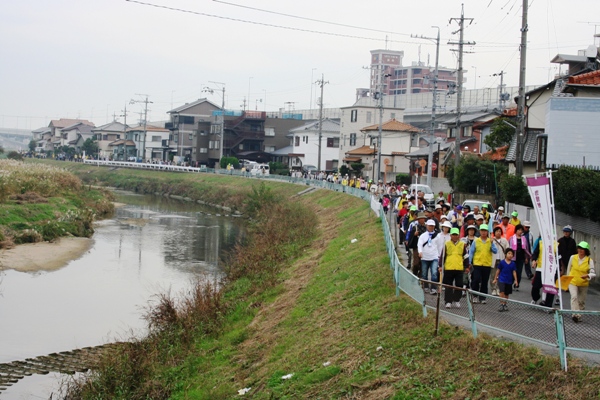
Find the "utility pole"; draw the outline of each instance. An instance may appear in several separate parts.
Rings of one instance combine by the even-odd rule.
[[[423,35],[417,37],[421,38],[436,41],[436,54],[434,75],[433,84],[434,82],[432,105],[430,132],[429,148],[427,170],[427,185],[431,187],[432,174],[433,152],[433,143],[435,135],[436,116],[437,100],[438,78],[439,49],[440,43],[440,28],[436,26],[431,26],[438,29],[437,38],[432,38],[421,36]],[[438,151],[438,160],[439,158],[439,149]]]
[[[318,133],[318,154],[317,169],[319,173],[321,170],[321,164],[322,142],[322,136],[323,114],[323,101],[324,85],[330,82],[324,80],[324,73],[320,81],[315,82],[320,86],[321,92],[319,103],[319,123],[318,128],[319,126]]]
[[[127,138],[126,137],[127,123],[126,124],[127,116],[127,111],[126,104],[125,103],[124,110],[122,110],[123,114],[119,116],[123,116],[124,118],[123,139]]]
[[[526,49],[528,25],[528,0],[523,0],[522,9],[521,43],[520,46],[520,65],[519,86],[517,119],[518,123],[516,142],[516,176],[522,176],[523,172],[523,153],[522,155],[525,126],[525,92],[526,70]]]
[[[225,131],[224,133],[225,101],[225,88],[226,84],[221,82],[211,81],[208,82],[217,85],[221,85],[222,95],[221,119],[220,122],[220,152],[219,161],[217,164],[220,168],[220,161],[224,155],[224,139]],[[208,92],[212,94],[214,93],[214,89],[206,86],[203,90],[204,92]]]
[[[146,159],[146,147],[147,125],[147,120],[148,104],[153,102],[148,100],[148,95],[144,94],[137,94],[135,95],[141,96],[145,96],[144,100],[132,100],[131,99],[130,104],[137,103],[144,103],[144,113],[143,128],[144,134],[142,148],[142,160],[145,161]],[[179,139],[183,139],[183,135],[182,137]]]
[[[382,136],[383,114],[383,110],[384,106],[383,101],[384,93],[384,78],[390,76],[390,74],[384,74],[385,65],[382,64],[381,67],[379,79],[379,114],[379,119],[378,138],[377,145],[378,149],[377,172],[377,180],[381,179],[381,167],[382,145]]]
[[[455,151],[454,150],[455,158],[455,166],[458,167],[460,160],[460,148],[461,126],[462,97],[464,73],[463,66],[463,59],[464,45],[475,45],[475,42],[464,42],[464,26],[465,20],[469,21],[469,24],[473,22],[473,18],[464,18],[464,4],[462,4],[461,13],[461,18],[451,18],[449,22],[457,21],[459,25],[459,42],[448,42],[448,44],[454,45],[458,45],[458,69],[457,92],[457,107],[456,128]]]

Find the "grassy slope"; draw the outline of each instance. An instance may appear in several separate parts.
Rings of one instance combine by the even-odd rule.
[[[597,368],[589,368],[571,359],[569,373],[560,372],[558,358],[541,355],[538,350],[513,343],[482,336],[476,340],[466,331],[443,324],[439,337],[433,337],[433,318],[423,319],[420,306],[404,296],[396,298],[379,222],[370,215],[367,203],[341,194],[320,190],[299,199],[308,206],[313,207],[319,217],[320,236],[300,259],[282,273],[280,284],[239,304],[227,317],[220,337],[203,339],[194,354],[181,366],[165,371],[164,379],[177,382],[174,398],[216,399],[237,397],[237,390],[246,387],[253,388],[246,396],[257,398],[331,398],[464,399],[492,399],[533,398],[583,399],[599,397],[600,375]],[[242,193],[255,181],[209,175],[164,174],[160,179],[179,181],[201,180],[217,188],[221,194],[241,187]],[[240,278],[226,296],[240,296],[248,291],[248,282]],[[127,180],[126,176],[156,177],[155,173],[140,171],[116,172],[120,177],[110,181]],[[269,182],[272,187],[289,195],[298,192],[301,187]],[[290,380],[281,380],[282,375],[294,373]],[[100,176],[106,172],[92,172]],[[349,243],[355,237],[358,243]]]

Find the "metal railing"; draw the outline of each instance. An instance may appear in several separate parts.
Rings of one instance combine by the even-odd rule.
[[[437,310],[439,304],[439,312],[451,323],[468,325],[476,338],[481,328],[501,334],[551,347],[558,350],[562,368],[567,369],[567,353],[571,351],[600,354],[600,311],[578,311],[554,309],[510,299],[500,299],[500,297],[420,279],[403,265],[396,250],[397,240],[395,226],[388,219],[393,220],[394,214],[390,212],[386,215],[380,206],[380,212],[384,237],[396,288],[396,296],[403,292],[422,306],[424,318],[430,310]],[[280,181],[297,184],[303,184],[349,194],[370,202],[372,194],[368,191],[321,180],[278,175],[252,175],[248,172],[243,173],[239,170],[231,170],[131,162],[84,160],[87,164],[152,170],[203,173],[214,173]],[[445,296],[446,290],[459,290],[465,294],[460,297],[459,307],[446,308],[443,298],[438,303],[436,295]],[[424,287],[427,283],[438,288],[438,294],[432,295],[425,292]],[[510,312],[498,312],[501,301],[505,301]],[[583,322],[575,323],[572,319],[573,314],[581,314]],[[474,301],[478,297],[486,300],[486,304]]]

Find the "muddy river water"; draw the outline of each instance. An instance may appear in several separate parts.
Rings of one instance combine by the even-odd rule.
[[[114,218],[98,222],[92,247],[80,258],[55,271],[28,273],[7,270],[0,273],[0,363],[121,340],[144,333],[145,324],[141,317],[147,304],[158,293],[167,291],[176,294],[190,287],[190,282],[203,275],[210,278],[221,276],[220,259],[224,252],[229,251],[243,232],[243,220],[212,208],[155,196],[143,196],[125,192],[117,192],[117,201],[125,205],[116,209]],[[23,398],[48,398],[52,387],[56,386],[56,378],[51,376],[34,376],[23,379],[0,394],[0,399]]]

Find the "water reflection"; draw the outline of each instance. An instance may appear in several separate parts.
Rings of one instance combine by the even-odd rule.
[[[197,204],[176,201],[156,196],[140,196],[117,192],[117,201],[127,205],[117,209],[113,219],[102,221],[97,226],[92,248],[81,258],[56,271],[48,272],[24,273],[8,270],[2,276],[2,292],[0,296],[0,363],[51,353],[105,343],[117,337],[126,337],[130,329],[140,333],[145,325],[140,318],[142,308],[155,293],[168,290],[175,294],[189,286],[190,281],[200,274],[220,275],[219,261],[222,254],[231,248],[243,230],[241,219],[214,215],[214,210]]]

